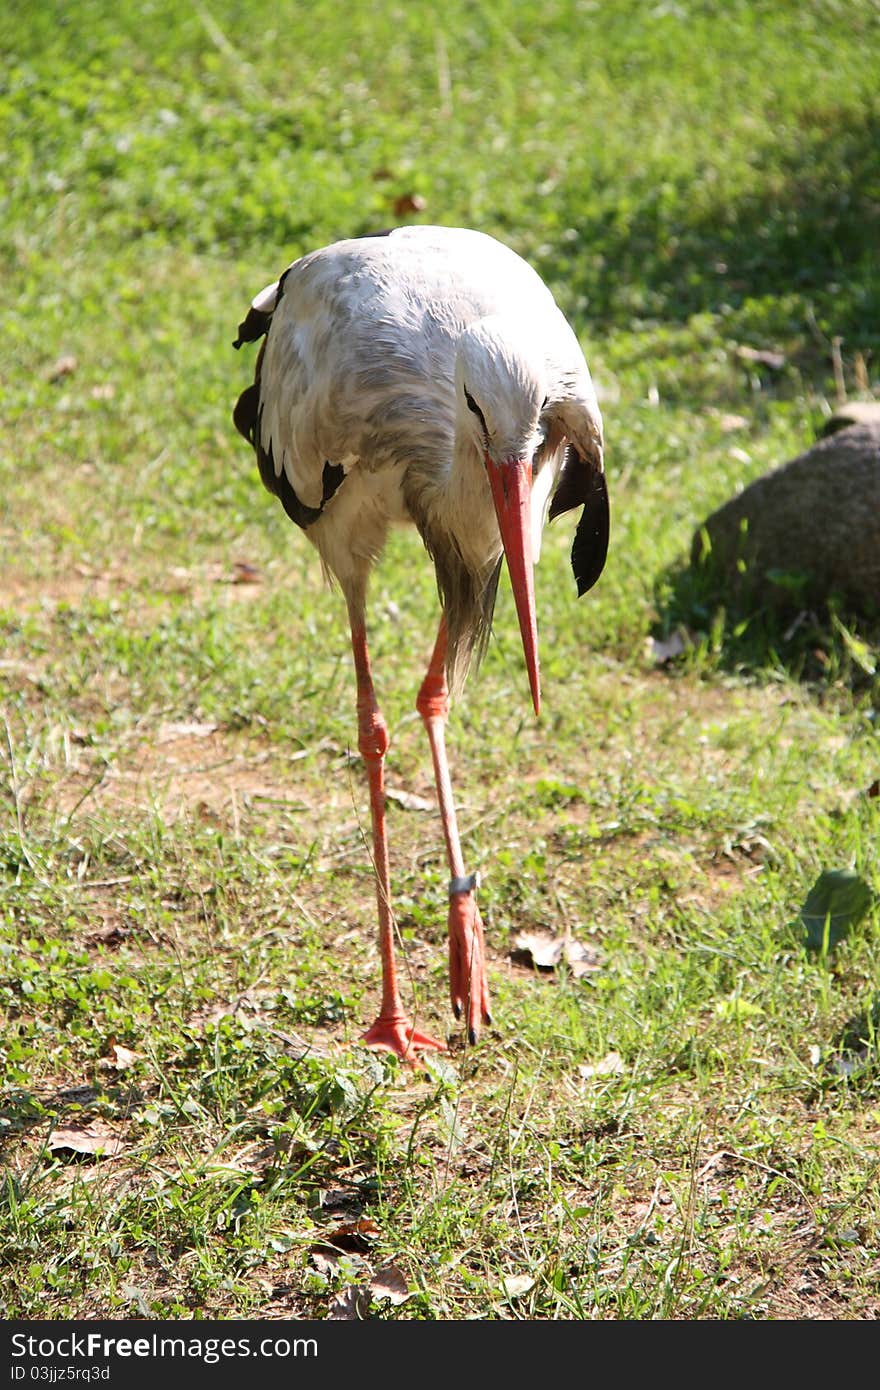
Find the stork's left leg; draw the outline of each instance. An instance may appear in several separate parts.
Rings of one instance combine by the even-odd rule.
[[[481,1024],[490,1022],[488,986],[486,981],[483,925],[475,898],[476,878],[465,874],[445,744],[445,729],[449,705],[446,675],[447,631],[444,617],[441,621],[437,639],[426,676],[417,697],[417,709],[424,722],[430,743],[451,879],[449,889],[450,904],[448,924],[449,935],[451,1004],[456,1017],[466,1016],[469,1040],[476,1043]]]
[[[368,1047],[393,1052],[403,1060],[413,1061],[420,1050],[444,1050],[446,1045],[415,1029],[404,1011],[398,987],[394,946],[394,923],[391,908],[390,874],[385,809],[384,776],[384,760],[389,740],[387,727],[376,700],[372,679],[362,604],[356,596],[349,596],[352,647],[356,674],[359,735],[359,747],[368,771],[379,921],[379,942],[382,965],[382,997],[379,1017],[362,1039]]]

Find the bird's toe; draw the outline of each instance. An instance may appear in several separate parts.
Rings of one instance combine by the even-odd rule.
[[[450,972],[450,993],[453,1012],[457,1019],[466,1018],[468,1038],[472,1045],[477,1042],[482,1024],[490,1024],[489,995],[485,967],[485,954],[483,925],[473,892],[453,893],[450,900],[449,928]]]
[[[361,1040],[367,1048],[391,1052],[401,1060],[416,1065],[419,1061],[418,1053],[422,1051],[446,1051],[446,1044],[416,1029],[404,1014],[397,1013],[387,1016],[381,1015],[367,1032],[363,1034]]]

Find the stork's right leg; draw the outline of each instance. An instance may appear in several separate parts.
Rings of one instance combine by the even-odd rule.
[[[465,1016],[469,1041],[476,1043],[482,1023],[490,1022],[488,983],[486,977],[483,925],[475,897],[476,877],[465,873],[445,744],[445,726],[447,721],[449,697],[446,677],[447,629],[444,615],[441,622],[431,661],[416,702],[429,738],[450,874],[448,918],[451,1004],[456,1017]]]
[[[389,741],[387,726],[377,704],[372,680],[363,612],[349,602],[352,643],[357,684],[357,703],[359,734],[359,748],[368,772],[379,922],[379,941],[382,965],[382,999],[379,1017],[362,1039],[368,1047],[391,1051],[402,1059],[412,1060],[419,1049],[445,1050],[445,1045],[416,1030],[404,1012],[397,982],[394,943],[394,926],[391,908],[389,860],[385,811],[384,760]]]

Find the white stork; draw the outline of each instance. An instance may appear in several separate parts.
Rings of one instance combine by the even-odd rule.
[[[570,557],[579,595],[599,578],[606,557],[609,523],[600,413],[587,365],[574,333],[538,274],[508,247],[474,230],[413,226],[374,236],[341,241],[302,257],[253,300],[234,346],[262,338],[254,383],[243,392],[234,411],[235,425],[255,449],[262,480],[318,549],[326,573],[338,580],[347,604],[356,676],[359,748],[368,769],[382,967],[380,1014],[362,1041],[403,1058],[445,1045],[415,1029],[403,1007],[397,983],[383,776],[389,735],[374,692],[366,634],[367,579],[393,523],[414,523],[435,565],[442,610],[439,632],[416,703],[429,737],[450,873],[448,916],[451,1002],[456,1018],[464,1013],[471,1043],[490,1017],[482,922],[475,897],[476,877],[465,873],[444,743],[449,691],[459,691],[471,661],[483,655],[491,625],[503,552],[509,569],[535,711],[539,713],[540,694],[533,575],[545,519],[583,506]]]

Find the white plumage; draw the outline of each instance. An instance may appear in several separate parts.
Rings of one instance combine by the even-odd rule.
[[[358,682],[359,742],[370,772],[383,965],[383,1008],[366,1041],[402,1054],[438,1044],[413,1030],[400,1006],[394,971],[382,784],[387,732],[376,704],[366,646],[365,611],[368,574],[393,523],[415,523],[435,564],[443,611],[440,634],[418,704],[431,738],[450,864],[450,938],[453,1006],[466,1010],[472,1039],[488,1012],[479,912],[462,866],[442,738],[446,707],[444,666],[455,689],[489,637],[502,552],[507,555],[536,711],[539,692],[532,572],[546,516],[583,506],[571,556],[579,594],[595,583],[604,563],[608,537],[608,506],[602,466],[602,423],[590,375],[576,337],[538,274],[510,249],[477,231],[412,226],[374,237],[338,242],[301,258],[254,300],[235,344],[264,337],[254,384],[243,392],[235,411],[235,424],[254,446],[263,481],[316,546],[327,571],[339,581],[348,606]]]

